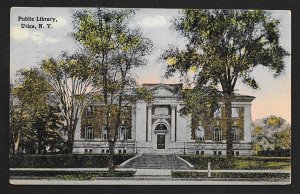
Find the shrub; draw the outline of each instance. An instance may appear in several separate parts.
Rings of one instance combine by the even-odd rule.
[[[42,177],[47,177],[53,179],[74,180],[89,180],[94,179],[97,177],[131,177],[134,175],[135,171],[115,171],[111,173],[107,171],[83,171],[85,172],[77,171],[32,171],[28,170],[26,171],[10,171],[10,176],[21,176]]]
[[[108,154],[103,154],[99,155],[93,154],[81,154],[83,155],[75,154],[69,154],[47,155],[32,155],[23,154],[19,155],[12,155],[9,159],[10,164],[10,168],[103,168],[108,166],[109,156]],[[134,156],[133,154],[120,154],[115,156],[115,164],[118,165]]]

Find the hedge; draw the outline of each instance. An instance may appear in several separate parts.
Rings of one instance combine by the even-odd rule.
[[[291,155],[291,150],[289,149],[285,149],[275,148],[275,150],[266,150],[258,151],[257,155],[260,156],[273,156],[286,157],[290,157]]]
[[[33,155],[22,154],[18,155],[12,155],[9,159],[10,165],[9,163],[10,168],[104,168],[108,166],[109,156],[108,154],[80,154],[69,154],[47,155]],[[119,154],[114,157],[115,165],[118,165],[134,156],[134,154]]]
[[[24,176],[37,177],[45,177],[55,179],[67,179],[65,180],[79,179],[86,180],[93,179],[97,177],[133,177],[133,176],[135,172],[133,171],[115,171],[111,173],[107,171],[96,171],[98,172],[92,171],[86,171],[82,172],[74,171],[33,171],[27,170],[29,171],[11,171],[9,172],[10,176],[16,176],[20,177]]]

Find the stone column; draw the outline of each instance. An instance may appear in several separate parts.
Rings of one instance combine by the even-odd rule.
[[[176,105],[171,105],[171,130],[170,134],[171,138],[171,142],[175,142],[175,122],[176,118],[175,117]]]
[[[81,138],[81,116],[80,116],[77,123],[75,130],[74,140],[77,141],[75,140],[80,140]]]
[[[151,130],[152,126],[152,105],[150,104],[146,107],[148,107],[148,118],[147,133],[147,141],[150,142],[152,138],[151,139],[152,133],[152,128]]]
[[[244,141],[247,142],[251,142],[251,104],[248,104],[244,106]]]

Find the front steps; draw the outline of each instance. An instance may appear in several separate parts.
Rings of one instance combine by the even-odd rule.
[[[139,155],[122,165],[122,168],[126,168],[145,169],[164,169],[168,170],[173,169],[175,170],[180,169],[190,169],[193,167],[184,160],[179,158],[174,154],[141,154],[143,155]]]

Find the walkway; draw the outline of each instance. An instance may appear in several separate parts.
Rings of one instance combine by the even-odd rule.
[[[70,180],[65,181],[63,180],[29,180],[11,179],[9,183],[16,185],[265,185],[286,185],[291,184],[289,180],[261,180],[263,179],[257,180],[247,180],[241,181],[240,179],[236,180],[222,180],[224,181],[210,179],[210,180],[205,179],[203,180],[165,180],[152,180],[128,179],[114,180],[110,179],[94,180],[78,180],[80,181]]]

